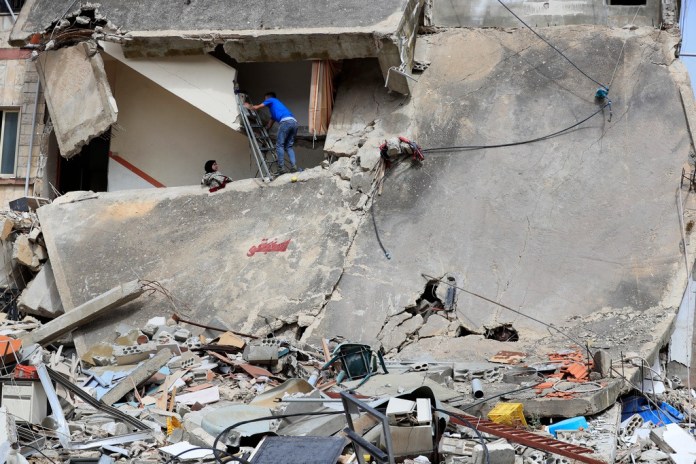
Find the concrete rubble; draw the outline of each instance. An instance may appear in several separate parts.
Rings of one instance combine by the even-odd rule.
[[[211,461],[230,455],[249,462],[273,449],[292,454],[310,446],[317,461],[286,461],[357,463],[357,452],[379,458],[379,449],[398,463],[488,463],[515,464],[579,462],[693,462],[696,442],[690,431],[691,415],[696,413],[696,392],[668,369],[667,356],[660,354],[652,364],[631,352],[617,358],[611,351],[575,345],[571,340],[529,349],[516,341],[519,334],[511,323],[487,326],[465,338],[478,345],[475,356],[427,348],[427,343],[443,344],[467,332],[466,326],[451,317],[459,297],[445,288],[427,288],[421,299],[390,319],[380,331],[376,347],[343,338],[304,340],[296,332],[316,323],[310,313],[299,313],[291,326],[277,325],[264,334],[243,323],[221,320],[209,325],[170,311],[148,312],[149,320],[126,315],[161,298],[177,304],[163,283],[151,280],[112,282],[105,291],[65,311],[36,311],[33,307],[64,307],[59,294],[50,296],[50,288],[56,285],[49,260],[44,261],[17,309],[1,322],[0,355],[4,361],[0,382],[0,446],[8,449],[8,462],[53,462],[82,459],[137,463]],[[14,247],[19,238],[39,247],[45,243],[36,215],[8,213],[11,224],[5,240]],[[313,173],[346,184],[361,170],[347,158]],[[412,158],[415,154],[397,140],[385,143],[386,159]],[[12,260],[12,271],[29,279],[37,272],[32,262]],[[101,315],[124,311],[116,321],[105,325]],[[372,195],[379,187],[379,178],[369,187],[363,184],[360,193]],[[356,435],[366,441],[375,451],[357,447]],[[85,345],[78,342],[91,332],[99,336]],[[594,320],[606,322],[614,314],[596,314]],[[57,203],[73,205],[68,197]]]
[[[696,248],[686,237],[696,221],[696,198],[687,198],[682,232],[674,226],[674,186],[663,180],[680,169],[693,142],[688,133],[692,111],[673,97],[687,91],[672,52],[677,38],[646,26],[621,29],[578,26],[544,32],[570,54],[579,53],[579,42],[592,50],[596,75],[617,77],[613,114],[580,85],[588,85],[531,33],[511,30],[431,30],[417,38],[415,23],[423,0],[388,0],[400,14],[370,18],[374,4],[344,20],[368,24],[354,41],[367,49],[348,55],[325,148],[332,161],[266,182],[256,178],[230,183],[218,193],[190,187],[110,192],[71,192],[32,212],[0,212],[3,304],[0,328],[0,462],[111,462],[136,463],[219,462],[305,464],[403,463],[407,464],[696,463],[696,395],[689,370],[693,345],[692,277],[681,261]],[[66,158],[112,127],[118,117],[97,46],[87,42],[72,44],[74,28],[92,23],[108,27],[103,15],[117,0],[105,0],[102,6],[81,5],[43,32],[65,41],[36,48],[51,113],[60,114],[56,142]],[[178,30],[159,30],[140,3],[128,14],[120,8],[112,19],[141,29],[112,31],[130,56],[144,58],[151,38],[162,41],[157,54],[184,52],[197,37],[202,52],[218,47],[252,62],[273,47],[279,32],[184,37]],[[522,143],[483,155],[479,149],[495,142],[528,139],[539,130],[532,114],[551,114],[545,131],[551,133],[557,120],[575,121],[594,111],[593,125],[567,132],[546,144]],[[269,56],[315,58],[316,29]],[[33,0],[46,9],[23,15],[14,41],[23,41],[52,2]],[[93,110],[87,113],[63,87],[73,81]],[[409,81],[402,66],[414,62],[420,78]],[[454,11],[436,9],[433,21],[457,17]],[[348,44],[349,35],[333,31],[337,49]],[[473,154],[447,152],[466,143]],[[399,132],[435,148],[430,152]]]

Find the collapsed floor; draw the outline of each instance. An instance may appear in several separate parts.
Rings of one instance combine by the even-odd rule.
[[[105,396],[140,423],[130,423],[147,443],[129,446],[127,458],[156,463],[166,441],[213,447],[214,434],[249,413],[239,404],[268,399],[270,386],[297,397],[320,395],[307,380],[329,395],[312,408],[330,406],[343,385],[377,406],[403,394],[486,416],[500,399],[517,404],[535,429],[552,420],[607,414],[565,437],[581,445],[569,453],[628,463],[652,446],[679,455],[664,442],[663,402],[678,409],[668,420],[676,423],[693,412],[688,376],[677,379],[661,370],[670,360],[659,353],[669,340],[686,281],[675,192],[691,143],[679,95],[685,78],[671,56],[672,36],[651,29],[575,27],[544,31],[585,68],[610,81],[613,115],[598,111],[594,87],[530,34],[522,31],[474,30],[447,31],[423,37],[425,69],[409,99],[388,94],[375,67],[349,62],[339,92],[326,147],[339,161],[266,183],[253,180],[232,183],[213,195],[195,187],[100,194],[73,192],[38,210],[40,232],[31,216],[15,219],[2,239],[17,252],[8,265],[16,282],[45,265],[32,285],[45,291],[39,298],[23,297],[20,311],[40,318],[5,323],[5,333],[26,342],[19,359],[41,365],[41,359],[98,398]],[[108,421],[83,397],[61,384],[56,394],[66,400],[52,412],[55,423],[29,427],[35,436],[63,438],[63,444],[49,440],[54,459],[87,443],[116,459],[121,452],[104,448],[130,442],[120,416],[107,408]],[[343,380],[323,366],[335,351],[321,348],[329,337],[340,355],[340,342],[365,343],[386,353],[388,374],[376,373],[362,385]],[[436,450],[445,431],[462,433],[453,420],[432,412],[429,449],[402,449],[401,456],[449,454],[451,463],[484,459],[469,435],[444,436],[456,451]],[[347,423],[306,420],[266,425],[282,435],[336,434]],[[503,462],[541,462],[559,446],[527,442],[528,450],[500,444]],[[536,138],[595,114],[585,125],[548,140],[492,150],[461,151],[450,147],[487,145]],[[652,395],[647,409],[658,414],[656,421],[629,399],[623,408],[633,412],[620,427],[618,397],[635,390]],[[76,315],[117,288],[130,297],[81,319]],[[408,146],[391,140],[398,134],[419,142],[426,151],[424,163],[412,163]],[[419,427],[411,409],[398,422],[409,429]],[[57,351],[33,349],[32,342],[65,346]],[[194,326],[190,322],[224,329],[225,336]],[[483,398],[477,402],[472,380],[481,380]],[[215,426],[203,427],[204,419],[219,416]],[[378,147],[389,138],[386,161]],[[650,449],[648,462],[665,457]],[[68,427],[71,440],[60,434],[60,427]],[[61,426],[59,408],[70,423]],[[431,393],[411,391],[424,384]],[[233,439],[229,451],[241,451]],[[41,380],[50,397],[49,381]],[[505,437],[515,443],[515,431]]]

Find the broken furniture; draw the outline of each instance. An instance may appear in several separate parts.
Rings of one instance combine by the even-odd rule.
[[[342,370],[336,378],[336,383],[339,384],[345,379],[351,380],[363,378],[363,381],[356,388],[360,386],[374,374],[378,372],[377,359],[383,370],[384,374],[388,374],[388,372],[381,352],[374,352],[369,345],[359,344],[344,343],[338,345],[333,352],[333,358],[323,365],[321,370],[327,369],[335,363],[340,361],[342,366]]]
[[[250,458],[250,464],[319,464],[336,463],[348,441],[343,437],[286,436],[267,436],[259,444]]]
[[[38,381],[26,379],[20,380],[13,378],[4,377],[0,379],[2,391],[1,394],[0,405],[4,406],[9,414],[13,415],[15,419],[21,420],[29,423],[36,424],[40,423],[47,415],[47,396],[40,382]]]
[[[365,459],[363,455],[363,450],[368,452],[375,458],[376,462],[381,463],[395,464],[393,448],[388,419],[385,415],[349,394],[341,391],[340,395],[343,405],[348,425],[343,431],[353,444],[358,462],[360,464],[365,464]],[[363,412],[381,424],[386,451],[384,451],[371,443],[356,431],[355,425],[351,416],[353,414],[358,414]]]

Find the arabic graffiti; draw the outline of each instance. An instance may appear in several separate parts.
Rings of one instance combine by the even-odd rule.
[[[285,252],[287,249],[291,239],[278,243],[275,239],[271,242],[268,242],[268,239],[264,238],[259,245],[253,246],[248,250],[247,256],[250,257],[257,253],[280,252]]]

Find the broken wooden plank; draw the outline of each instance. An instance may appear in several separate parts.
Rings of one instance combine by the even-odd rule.
[[[101,397],[101,401],[110,406],[125,396],[129,392],[136,388],[155,374],[171,359],[173,353],[168,349],[163,349],[157,353],[154,357],[142,363],[127,376],[122,379],[118,384]]]
[[[24,346],[36,343],[43,345],[51,342],[81,326],[90,322],[102,315],[139,297],[143,292],[140,283],[136,280],[118,286],[69,311],[23,337],[22,341]]]

